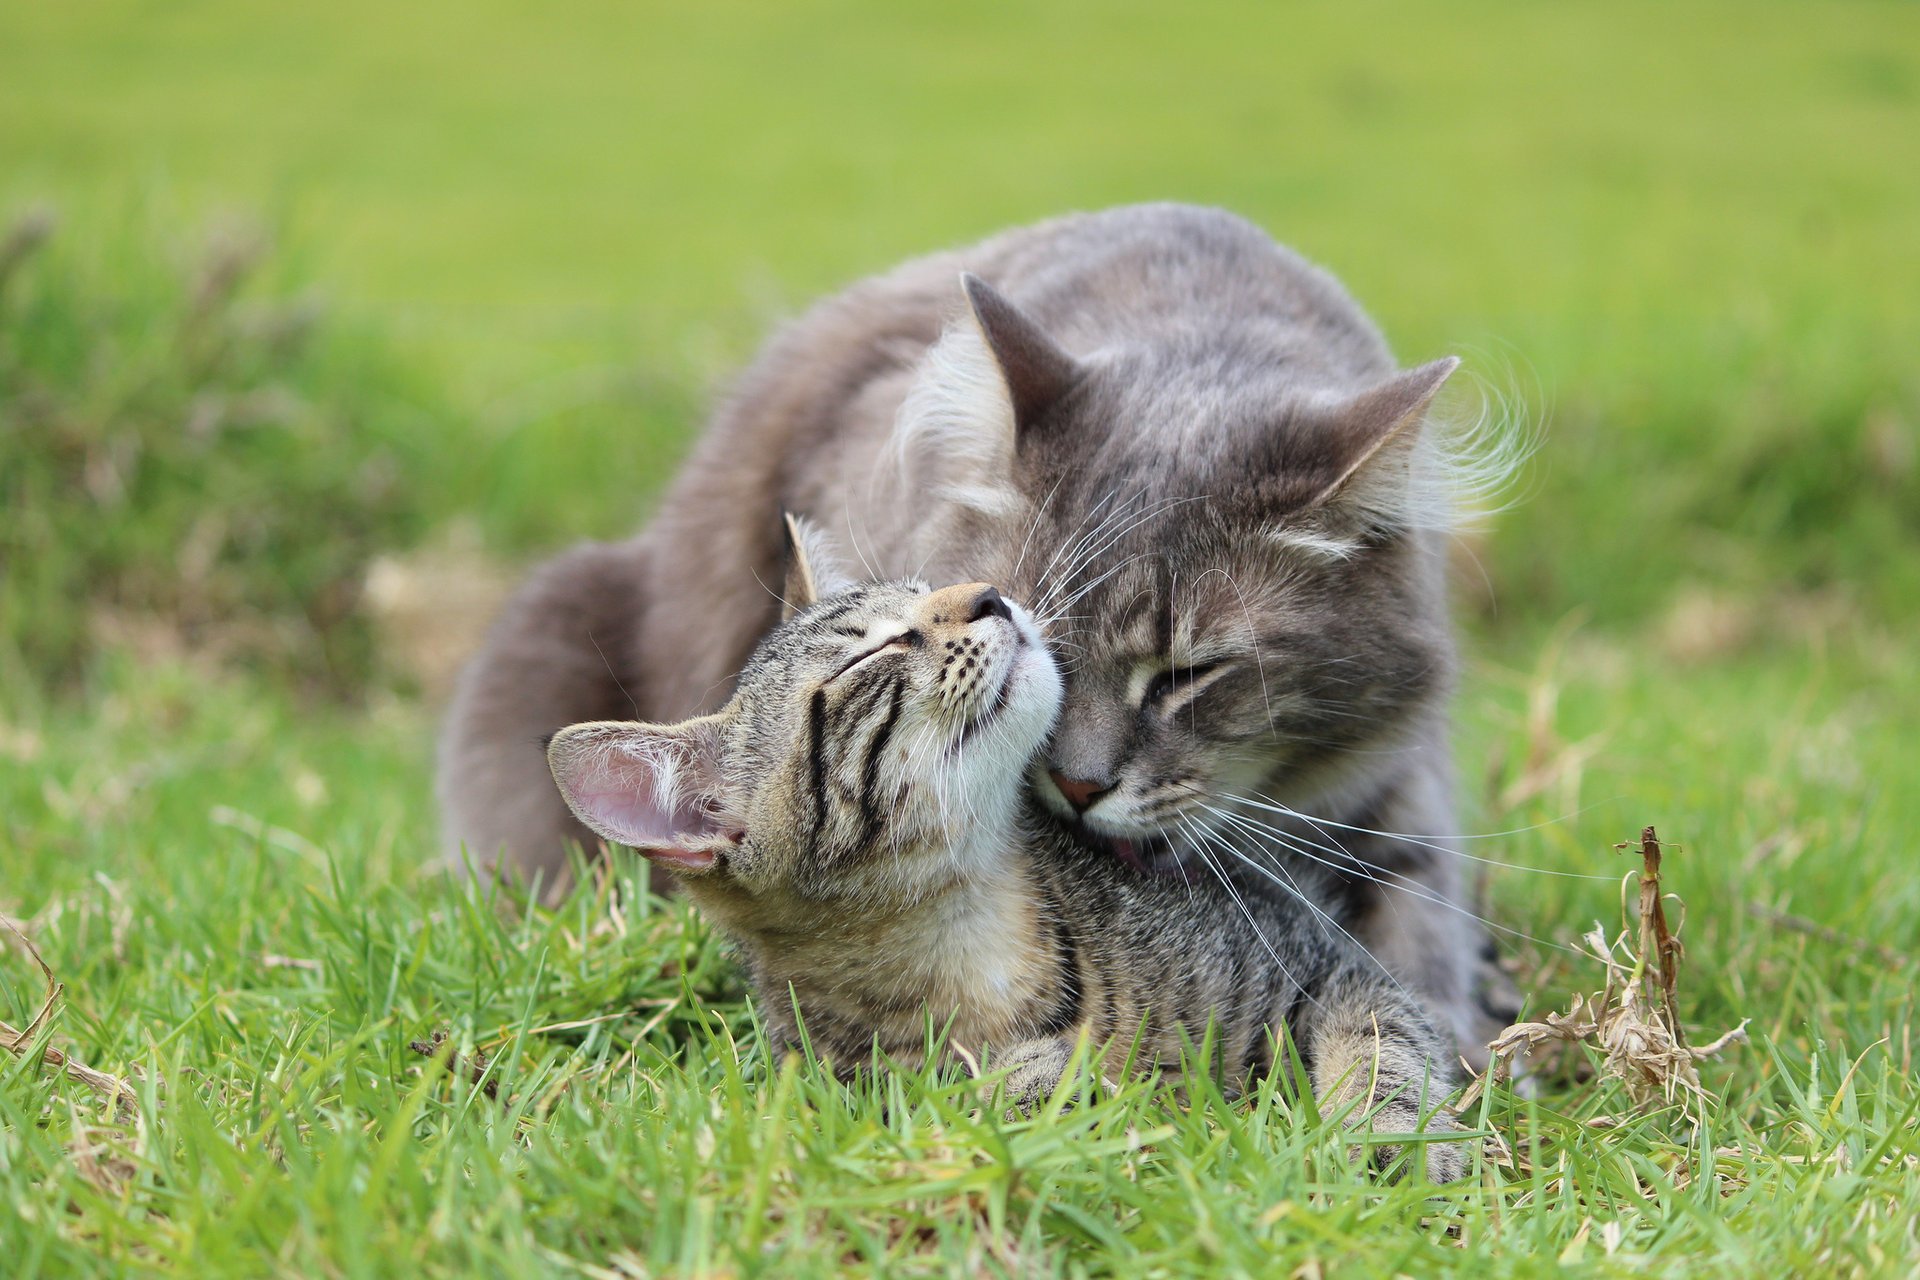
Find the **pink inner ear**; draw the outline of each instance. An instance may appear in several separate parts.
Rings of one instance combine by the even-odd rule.
[[[659,849],[643,849],[637,850],[650,861],[664,863],[688,872],[707,871],[716,862],[716,856],[712,851],[669,848]]]
[[[730,834],[685,787],[691,779],[684,762],[674,757],[634,752],[610,743],[605,748],[588,752],[564,785],[567,798],[580,819],[599,834],[642,851],[646,856],[689,870],[703,870],[714,864],[715,854],[703,846]]]
[[[628,791],[603,791],[573,794],[577,813],[596,831],[642,852],[649,858],[669,862],[691,870],[704,870],[715,861],[713,852],[684,846],[718,835],[721,829],[698,810],[665,810],[648,797]]]

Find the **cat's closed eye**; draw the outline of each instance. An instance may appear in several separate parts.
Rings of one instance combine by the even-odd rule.
[[[1149,709],[1163,705],[1178,691],[1184,690],[1225,667],[1225,660],[1215,660],[1195,664],[1181,668],[1169,668],[1158,673],[1147,684],[1142,696],[1142,706]]]
[[[916,629],[907,629],[874,646],[862,650],[851,656],[829,679],[836,679],[871,659],[887,653],[921,647],[925,642],[924,635]]]

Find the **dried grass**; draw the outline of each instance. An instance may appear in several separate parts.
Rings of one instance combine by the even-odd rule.
[[[31,940],[13,920],[0,918],[0,922],[26,951],[40,971],[46,984],[45,997],[37,1013],[24,1029],[17,1029],[0,1020],[0,1046],[17,1055],[25,1055],[55,1014],[64,988]],[[60,1071],[113,1102],[122,1118],[129,1118],[138,1111],[138,1098],[132,1086],[124,1079],[95,1069],[50,1045],[41,1049],[42,1063]]]
[[[1542,1020],[1513,1023],[1490,1043],[1491,1059],[1487,1072],[1469,1086],[1459,1105],[1464,1108],[1477,1099],[1490,1079],[1510,1079],[1519,1058],[1536,1056],[1560,1058],[1582,1045],[1598,1052],[1603,1073],[1620,1081],[1635,1107],[1644,1110],[1660,1104],[1697,1107],[1708,1098],[1698,1076],[1697,1063],[1746,1038],[1747,1019],[1703,1046],[1690,1046],[1679,1010],[1679,977],[1684,951],[1677,930],[1668,923],[1666,901],[1680,902],[1676,895],[1661,893],[1662,844],[1650,825],[1637,843],[1614,846],[1621,850],[1637,848],[1641,859],[1634,916],[1637,920],[1637,944],[1629,944],[1627,928],[1610,941],[1599,923],[1583,937],[1584,951],[1605,969],[1605,985],[1597,994],[1575,994],[1566,1012],[1549,1012]]]

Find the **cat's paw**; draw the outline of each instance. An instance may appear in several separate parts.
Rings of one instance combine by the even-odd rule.
[[[1006,1096],[1023,1110],[1029,1111],[1049,1100],[1065,1074],[1072,1052],[1072,1045],[1058,1040],[1035,1040],[1012,1045],[994,1061],[995,1067],[1005,1070],[1004,1085]]]
[[[1469,1141],[1463,1138],[1448,1139],[1440,1136],[1457,1130],[1450,1116],[1436,1115],[1428,1123],[1425,1131],[1438,1139],[1420,1145],[1424,1155],[1427,1181],[1437,1185],[1451,1183],[1464,1178],[1471,1168],[1470,1147]]]
[[[1375,1111],[1367,1127],[1378,1133],[1424,1133],[1430,1140],[1413,1145],[1424,1161],[1427,1180],[1437,1185],[1456,1181],[1465,1176],[1471,1166],[1467,1140],[1447,1137],[1458,1131],[1452,1115],[1444,1111],[1437,1111],[1426,1117],[1423,1125],[1420,1111],[1411,1104],[1391,1102]],[[1366,1154],[1373,1170],[1398,1176],[1405,1168],[1401,1161],[1407,1145],[1373,1145]]]

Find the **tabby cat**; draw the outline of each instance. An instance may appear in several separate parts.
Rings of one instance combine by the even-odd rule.
[[[1396,1134],[1450,1128],[1445,1113],[1424,1114],[1423,1099],[1451,1083],[1444,1044],[1409,997],[1357,950],[1295,905],[1272,899],[1237,904],[1220,884],[1149,876],[1088,851],[1026,808],[1024,774],[1059,711],[1063,683],[1032,619],[992,587],[977,583],[932,591],[916,581],[841,587],[814,603],[803,556],[788,597],[805,607],[761,644],[720,712],[670,726],[603,721],[566,727],[551,740],[547,758],[564,799],[588,827],[672,867],[689,895],[740,947],[777,1049],[797,1047],[801,1023],[815,1052],[844,1071],[865,1065],[876,1046],[897,1061],[920,1061],[930,1013],[960,1049],[1010,1068],[1009,1090],[1024,1102],[1053,1090],[1081,1036],[1102,1047],[1108,1071],[1178,1059],[1183,1034],[1196,1043],[1215,1019],[1220,1070],[1233,1082],[1270,1071],[1276,1034],[1289,1034],[1318,1096]],[[1428,1173],[1438,1181],[1458,1177],[1464,1160],[1456,1143],[1427,1145]],[[1379,1146],[1374,1157],[1384,1168],[1398,1148]]]
[[[1474,478],[1426,411],[1457,363],[1449,358],[1399,372],[1378,332],[1336,282],[1240,219],[1215,210],[1154,204],[1059,219],[910,263],[819,304],[772,342],[718,413],[648,529],[629,543],[583,545],[540,570],[507,610],[464,677],[443,738],[440,782],[449,847],[523,871],[556,869],[568,839],[592,839],[556,796],[535,743],[565,723],[631,716],[666,723],[718,708],[758,640],[778,622],[782,508],[821,514],[834,549],[873,577],[990,582],[1027,601],[1065,662],[1064,709],[1029,779],[1037,804],[1080,846],[1138,867],[1184,874],[1238,866],[1255,896],[1302,897],[1352,931],[1476,1059],[1492,1026],[1474,1001],[1474,968],[1485,944],[1456,855],[1446,707],[1455,661],[1444,591],[1443,553],[1454,502]]]

